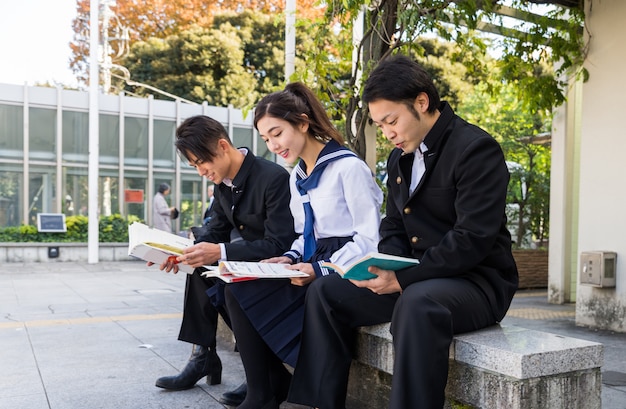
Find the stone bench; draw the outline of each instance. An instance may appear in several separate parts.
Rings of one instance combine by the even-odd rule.
[[[450,348],[449,375],[446,391],[446,408],[535,409],[601,409],[601,367],[603,363],[603,344],[518,327],[497,325],[482,330],[456,336]],[[348,408],[380,409],[387,408],[393,370],[393,346],[388,324],[360,328],[357,343],[356,355],[352,365],[348,393]]]

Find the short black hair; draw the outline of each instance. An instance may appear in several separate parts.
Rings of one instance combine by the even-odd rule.
[[[362,99],[365,104],[379,100],[385,100],[402,103],[412,106],[418,95],[423,92],[427,94],[429,101],[428,112],[432,113],[440,107],[440,97],[431,77],[427,72],[420,64],[406,56],[402,55],[395,55],[379,62],[366,80],[363,90]]]
[[[231,146],[232,143],[224,126],[218,121],[205,115],[198,115],[187,118],[177,129],[175,145],[177,150],[184,158],[189,159],[190,154],[203,161],[212,161],[216,155],[218,140],[225,139]]]

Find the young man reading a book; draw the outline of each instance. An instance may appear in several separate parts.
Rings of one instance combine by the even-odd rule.
[[[362,281],[346,280],[335,274],[313,282],[307,293],[302,343],[289,394],[289,401],[323,409],[340,409],[344,407],[356,327],[391,322],[395,357],[390,403],[390,409],[436,409],[444,406],[448,369],[449,347],[455,334],[475,330],[495,324],[504,317],[518,284],[517,269],[512,255],[510,235],[506,228],[505,203],[509,175],[501,148],[489,134],[457,117],[447,102],[441,102],[433,81],[421,66],[407,57],[392,57],[379,63],[366,81],[362,99],[368,106],[371,119],[395,146],[388,159],[388,195],[385,218],[381,222],[379,252],[420,259],[420,264],[396,271],[368,267],[378,277]]]
[[[172,390],[190,389],[205,375],[212,385],[221,382],[221,363],[216,352],[216,331],[219,312],[230,327],[230,320],[223,304],[223,284],[201,276],[201,266],[213,264],[221,260],[256,261],[280,255],[288,249],[295,238],[293,218],[290,211],[289,173],[280,165],[255,156],[246,148],[238,149],[233,146],[224,127],[218,121],[203,115],[187,118],[177,130],[175,146],[180,154],[203,176],[215,184],[214,199],[209,227],[204,235],[196,238],[196,244],[185,249],[184,254],[175,261],[197,268],[193,274],[188,275],[186,284],[183,317],[178,340],[191,343],[193,347],[189,362],[179,375],[159,378],[156,382],[156,386]],[[227,392],[223,397],[223,404],[238,405],[245,397],[245,384],[234,393]],[[179,267],[170,261],[160,265],[161,270],[177,272]],[[235,229],[242,240],[231,241],[231,233]]]

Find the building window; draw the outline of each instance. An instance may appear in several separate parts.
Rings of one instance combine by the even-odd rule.
[[[182,231],[189,231],[190,228],[194,226],[202,226],[204,210],[202,207],[202,195],[206,195],[206,189],[202,189],[202,179],[196,175],[186,174],[182,175],[181,204],[180,227]]]
[[[113,214],[121,214],[119,203],[119,178],[110,171],[102,172],[99,178],[99,204],[100,214],[103,216],[109,216]]]
[[[63,160],[67,161],[83,163],[88,163],[89,142],[88,113],[71,111],[63,111],[62,118],[62,153]]]
[[[62,202],[62,212],[66,214],[66,216],[79,215],[88,216],[88,172],[87,168],[71,167],[64,167],[63,170],[64,179],[63,194],[64,199]]]
[[[250,116],[243,118],[235,109],[232,116],[226,115],[226,108],[195,105],[179,105],[170,101],[156,101],[151,112],[148,99],[125,96],[100,95],[98,136],[99,140],[98,202],[96,209],[89,209],[89,116],[88,93],[78,91],[31,88],[27,89],[28,105],[24,106],[24,87],[0,84],[0,226],[17,226],[23,223],[36,225],[37,213],[63,213],[67,216],[78,215],[88,216],[90,210],[102,217],[120,213],[124,217],[135,217],[147,223],[151,220],[151,197],[146,197],[148,190],[154,194],[157,186],[148,187],[148,175],[153,176],[155,185],[162,181],[169,182],[174,193],[169,197],[171,205],[179,208],[180,215],[173,225],[186,232],[192,226],[201,226],[204,212],[202,201],[206,194],[206,183],[184,159],[178,162],[175,146],[176,121],[206,112],[210,116],[217,118],[231,131],[230,138],[235,146],[249,148],[254,154],[271,160],[275,158],[253,129]],[[178,174],[181,184],[174,186]]]
[[[126,117],[124,123],[124,158],[125,156],[124,162],[126,165],[147,166],[148,154],[148,119],[144,118]]]
[[[55,187],[56,173],[53,167],[49,167],[38,166],[36,167],[31,167],[29,175],[28,219],[30,224],[37,225],[37,213],[59,213],[61,209],[58,209],[56,205],[56,196],[58,193]]]
[[[22,206],[21,198],[22,186],[22,180],[23,174],[21,169],[16,169],[13,171],[0,171],[0,226],[16,226],[21,225],[20,210]]]
[[[5,105],[0,104],[0,157],[11,158],[23,158],[23,122],[24,118],[23,113],[23,107],[19,106]]]
[[[174,159],[175,151],[174,144],[176,124],[172,121],[156,120],[154,122],[154,153],[153,151],[154,166],[157,167],[174,168]]]
[[[51,109],[33,108],[29,108],[29,158],[35,160],[43,160],[54,161],[56,158],[56,110]]]
[[[246,147],[252,150],[253,146],[252,141],[253,141],[252,134],[252,129],[247,129],[234,127],[233,129],[232,142],[235,147]]]
[[[145,194],[147,186],[147,175],[143,172],[128,172],[124,181],[124,188],[131,190],[140,190],[144,192],[144,201],[140,203],[130,202],[124,202],[124,214],[127,216],[135,216],[144,222],[148,220],[146,205],[146,199]]]
[[[120,130],[119,125],[119,116],[115,115],[109,115],[101,114],[99,117],[99,154],[101,163],[112,164],[119,164],[119,151],[120,153],[119,134]]]

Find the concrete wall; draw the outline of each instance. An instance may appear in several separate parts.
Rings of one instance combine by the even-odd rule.
[[[88,248],[87,243],[0,243],[0,263],[52,262],[83,261],[88,261]],[[128,243],[100,243],[99,248],[99,261],[121,261],[136,260],[128,255]],[[56,257],[49,257],[49,248],[57,248]]]
[[[626,25],[624,21],[626,14],[626,2],[622,0],[586,0],[586,8],[589,51],[585,66],[589,71],[590,79],[583,87],[580,169],[578,236],[578,257],[582,251],[617,251],[616,288],[596,288],[579,284],[576,301],[576,324],[626,333],[626,210],[626,128],[624,124],[626,112],[626,84],[624,77],[626,62]]]

